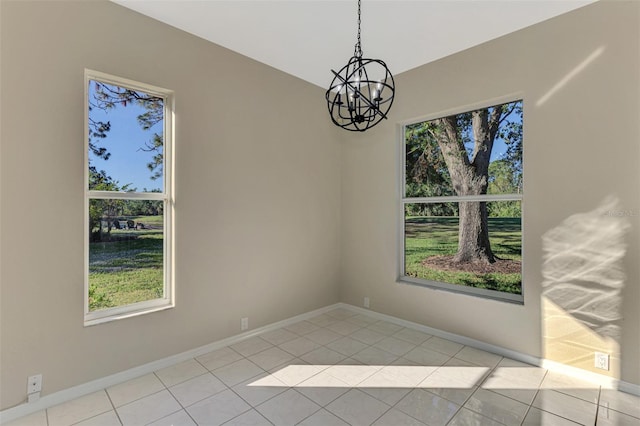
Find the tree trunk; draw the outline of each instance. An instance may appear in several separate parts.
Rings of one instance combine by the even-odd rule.
[[[473,262],[494,263],[496,259],[491,249],[488,231],[488,218],[486,204],[485,202],[459,202],[459,235],[458,250],[453,259],[454,262],[459,263]]]
[[[452,181],[453,188],[459,196],[486,194],[488,185],[488,168],[494,139],[497,132],[501,113],[499,108],[494,108],[490,114],[487,108],[472,112],[472,125],[474,137],[474,149],[470,160],[458,129],[458,121],[455,115],[437,120],[438,130],[435,134],[436,139],[443,155]],[[458,250],[454,258],[454,262],[474,262],[493,263],[496,259],[491,249],[488,231],[488,218],[486,202],[459,202],[459,229]]]

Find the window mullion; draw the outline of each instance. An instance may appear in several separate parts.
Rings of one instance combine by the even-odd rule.
[[[128,192],[106,191],[100,191],[90,190],[86,192],[89,199],[109,199],[132,200],[156,200],[161,201],[167,199],[167,194],[164,192],[160,193],[152,192],[146,192],[142,193],[136,192]]]
[[[485,194],[481,195],[457,196],[426,197],[403,198],[403,204],[426,203],[435,203],[458,202],[472,202],[476,201],[481,202],[488,201],[486,202],[495,201],[520,201],[523,199],[522,194]]]

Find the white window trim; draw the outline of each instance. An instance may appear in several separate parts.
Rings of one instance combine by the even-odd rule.
[[[174,268],[175,250],[173,242],[174,228],[174,177],[173,168],[174,160],[174,91],[142,83],[93,70],[85,69],[84,78],[84,216],[84,326],[90,326],[172,308],[175,306],[175,289]],[[89,199],[125,199],[132,200],[139,199],[164,201],[163,218],[164,222],[163,255],[164,297],[122,306],[89,312],[89,242],[90,238],[89,225]],[[97,80],[105,83],[151,94],[164,99],[163,139],[163,193],[150,193],[95,191],[90,191],[88,187],[89,177],[89,132],[88,128],[89,108],[89,80]]]
[[[436,203],[470,201],[521,201],[522,218],[523,223],[525,214],[523,193],[517,194],[488,194],[476,196],[460,196],[418,197],[412,198],[406,197],[406,171],[405,130],[406,126],[413,124],[493,106],[521,100],[524,108],[524,97],[522,93],[517,93],[483,102],[443,111],[419,118],[409,120],[399,123],[397,127],[399,177],[397,211],[398,237],[397,246],[398,250],[397,259],[397,275],[396,282],[402,284],[416,285],[433,289],[473,296],[517,304],[524,304],[525,287],[524,282],[524,229],[521,228],[521,239],[522,243],[521,256],[523,260],[521,264],[521,294],[514,294],[492,290],[434,281],[411,277],[405,275],[405,205],[413,203]],[[524,174],[524,161],[523,163],[523,176]]]

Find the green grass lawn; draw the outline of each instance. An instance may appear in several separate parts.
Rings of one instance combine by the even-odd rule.
[[[521,294],[521,274],[492,273],[484,274],[477,274],[459,271],[442,271],[425,267],[422,263],[424,259],[433,256],[453,255],[457,252],[458,238],[458,217],[407,217],[405,228],[405,275],[432,281],[469,286],[494,290],[517,294]],[[521,261],[521,218],[489,218],[489,231],[491,246],[494,254],[500,258]]]
[[[89,306],[91,311],[112,307],[121,306],[162,297],[164,288],[163,265],[163,216],[136,217],[132,219],[154,229],[136,230],[111,230],[112,241],[90,243],[89,266]]]

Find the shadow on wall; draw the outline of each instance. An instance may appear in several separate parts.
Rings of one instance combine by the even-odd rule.
[[[622,210],[618,198],[611,197],[606,199],[595,209],[589,212],[572,215],[560,225],[544,234],[542,238],[544,255],[542,305],[544,357],[553,361],[619,378],[622,292],[626,278],[622,263],[626,251],[625,236],[630,226],[628,217],[636,213]],[[594,352],[600,352],[611,355],[609,370],[595,369]]]

